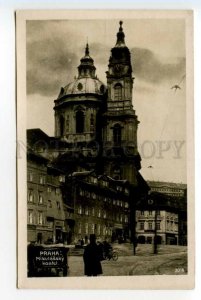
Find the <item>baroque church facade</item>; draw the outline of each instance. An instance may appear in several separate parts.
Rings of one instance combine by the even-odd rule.
[[[38,232],[42,242],[46,240],[63,240],[69,243],[76,239],[85,238],[91,233],[96,233],[101,239],[108,238],[112,239],[119,238],[132,238],[135,234],[135,228],[134,206],[143,194],[147,193],[149,188],[139,172],[141,167],[137,144],[137,131],[139,122],[133,106],[132,96],[133,92],[133,77],[130,52],[125,42],[125,37],[121,20],[115,46],[111,50],[108,67],[106,74],[107,85],[103,84],[96,76],[96,68],[87,43],[84,55],[81,59],[78,68],[78,76],[74,78],[74,81],[61,88],[58,97],[54,102],[55,126],[55,137],[50,137],[38,129],[32,129],[27,131],[27,140],[29,156],[32,160],[31,166],[37,159],[37,164],[43,157],[47,161],[43,162],[46,167],[48,182],[55,182],[56,178],[65,178],[60,181],[60,186],[54,187],[60,190],[62,202],[54,209],[63,208],[62,221],[55,217],[52,209],[50,217],[48,211],[49,200],[48,193],[44,195],[44,205],[46,205],[46,214],[43,221],[37,224],[37,218],[31,218],[31,224],[28,223],[28,239],[37,241]],[[29,238],[29,231],[32,230],[31,238]],[[29,215],[32,209],[28,205]],[[40,233],[42,226],[44,231]]]
[[[82,147],[82,153],[86,158],[94,155],[90,149],[90,145],[98,148],[97,150],[101,157],[101,167],[100,172],[105,173],[113,178],[120,179],[126,179],[133,184],[137,184],[136,175],[140,167],[140,158],[137,147],[137,128],[139,122],[133,108],[132,101],[133,82],[130,52],[125,43],[125,37],[122,26],[122,22],[120,22],[120,26],[115,47],[112,48],[107,73],[107,87],[96,77],[94,62],[90,55],[88,43],[86,46],[84,58],[82,58],[78,67],[78,77],[72,82],[62,87],[54,108],[55,114],[55,136],[68,144]]]

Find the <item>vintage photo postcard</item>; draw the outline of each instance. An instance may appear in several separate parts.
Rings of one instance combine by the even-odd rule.
[[[18,245],[17,249],[18,263],[18,288],[107,289],[190,289],[194,287],[194,144],[193,121],[193,11],[78,11],[30,11],[16,11],[17,91],[17,127]]]

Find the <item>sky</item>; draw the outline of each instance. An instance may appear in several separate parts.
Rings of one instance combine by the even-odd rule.
[[[186,63],[185,40],[185,22],[181,19],[125,19],[123,23],[126,44],[130,50],[134,77],[133,100],[133,106],[140,122],[138,129],[138,149],[142,159],[141,173],[146,180],[155,180],[175,182],[186,182],[186,86],[185,73]],[[90,54],[94,61],[98,78],[106,84],[106,73],[111,49],[116,44],[116,36],[119,26],[119,20],[63,20],[27,21],[26,33],[27,72],[27,128],[40,128],[52,137],[54,133],[54,101],[57,97],[61,87],[72,81],[77,74],[77,68],[84,53],[85,45],[88,40],[90,50]],[[181,89],[170,89],[177,83]]]

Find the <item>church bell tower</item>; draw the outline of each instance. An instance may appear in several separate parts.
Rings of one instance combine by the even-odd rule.
[[[107,106],[106,110],[103,116],[103,146],[104,168],[105,173],[116,179],[128,179],[132,184],[136,185],[136,177],[137,173],[140,168],[140,158],[137,147],[137,128],[139,122],[133,108],[132,99],[133,81],[132,72],[131,57],[130,52],[125,43],[125,35],[122,26],[123,22],[120,20],[120,26],[118,31],[116,45],[111,50],[111,55],[109,59],[108,71],[106,72],[107,76],[107,85],[108,89]]]

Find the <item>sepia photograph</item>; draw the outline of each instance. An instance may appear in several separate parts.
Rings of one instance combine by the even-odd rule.
[[[17,136],[18,212],[18,287],[39,288],[126,288],[135,289],[194,288],[194,237],[193,128],[193,45],[192,28],[193,12],[185,11],[23,11],[17,11]]]

